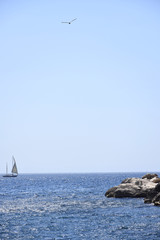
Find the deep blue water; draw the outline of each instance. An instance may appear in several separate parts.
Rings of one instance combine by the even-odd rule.
[[[72,239],[80,240],[81,239],[100,239],[104,240],[117,239],[153,240],[160,239],[160,208],[152,205],[144,204],[143,199],[131,199],[127,198],[123,199],[105,198],[105,192],[111,187],[117,185],[123,180],[128,177],[141,177],[145,173],[117,173],[109,174],[50,174],[20,175],[16,178],[4,178],[0,175],[0,239],[25,239],[35,239],[39,240],[52,239],[58,240],[63,239],[67,240]]]

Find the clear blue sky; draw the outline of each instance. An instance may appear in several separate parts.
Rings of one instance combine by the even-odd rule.
[[[160,13],[160,2],[156,0],[109,0],[78,1],[68,0],[35,0],[21,1],[1,0],[0,5],[0,130],[0,173],[5,172],[5,165],[7,161],[11,168],[11,155],[15,156],[20,173],[106,172],[137,171],[160,171]],[[71,25],[60,23],[66,21],[77,18]]]

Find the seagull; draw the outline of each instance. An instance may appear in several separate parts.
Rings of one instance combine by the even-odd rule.
[[[76,18],[68,22],[62,22],[60,23],[65,23],[70,24],[78,18]]]

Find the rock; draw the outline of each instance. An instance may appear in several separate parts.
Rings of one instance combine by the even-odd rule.
[[[144,201],[144,203],[152,203],[156,206],[160,206],[160,179],[157,174],[147,174],[140,178],[128,178],[124,180],[117,186],[110,188],[105,194],[106,197],[111,197],[120,198],[129,197],[136,198],[141,197],[145,198]]]
[[[152,204],[153,202],[155,206],[160,206],[160,193],[159,191],[153,199],[152,200]]]
[[[158,193],[157,194],[153,199],[152,202],[154,203],[158,201],[160,201],[160,192]]]
[[[157,206],[160,205],[160,184],[159,182],[153,190],[152,188],[152,191],[148,194],[144,200],[144,203],[152,203]]]
[[[149,194],[153,192],[157,184],[151,181],[147,178],[142,179],[140,178],[128,178],[124,180],[123,180],[121,184],[108,190],[105,194],[106,197],[113,197],[117,198],[130,197],[136,198],[140,197],[144,197],[147,199],[149,195]],[[155,192],[154,191],[153,196],[155,196]]]
[[[160,178],[158,177],[151,179],[151,181],[155,183],[160,183]]]
[[[159,202],[155,202],[154,205],[156,206],[160,206],[160,202],[158,201]]]
[[[113,194],[113,192],[115,192],[117,188],[118,187],[113,187],[109,189],[105,194],[105,196],[109,198],[110,197],[114,197]]]
[[[156,174],[151,174],[149,173],[145,175],[141,178],[143,179],[147,178],[145,179],[151,179],[159,176]]]
[[[157,192],[160,192],[160,183],[158,183],[155,188],[156,193]]]
[[[152,203],[153,199],[157,194],[158,192],[154,189],[156,188],[153,189],[148,193],[144,199],[144,203]]]

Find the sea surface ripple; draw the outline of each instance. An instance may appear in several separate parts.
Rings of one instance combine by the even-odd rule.
[[[0,240],[12,239],[21,240],[35,239],[40,240],[59,240],[63,239],[67,240],[72,239],[78,240],[83,239],[95,239],[110,240],[114,239],[145,240],[156,240],[160,239],[160,208],[151,205],[145,204],[141,198],[137,199],[126,198],[122,199],[106,198],[104,193],[111,187],[117,185],[123,180],[128,177],[142,177],[144,173],[106,173],[102,174],[44,174],[20,175],[16,178],[4,178],[0,175]]]

